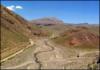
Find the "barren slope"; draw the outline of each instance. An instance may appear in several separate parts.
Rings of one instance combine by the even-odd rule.
[[[9,10],[2,6],[0,6],[1,10],[0,8],[1,14],[0,18],[1,16],[1,49],[0,49],[2,53],[0,54],[2,54],[2,58],[6,57],[11,54],[21,49],[22,48],[23,48],[28,44],[29,38],[33,37],[32,36],[31,29],[29,28],[31,28],[27,21],[20,16]]]

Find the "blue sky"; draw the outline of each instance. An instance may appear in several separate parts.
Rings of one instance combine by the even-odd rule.
[[[1,4],[7,7],[10,6],[19,6],[22,8],[14,8],[14,13],[15,11],[18,15],[19,14],[28,20],[30,20],[46,17],[56,17],[62,20],[67,23],[82,23],[87,22],[92,24],[97,23],[98,25],[99,21],[99,2],[97,1],[2,1]]]

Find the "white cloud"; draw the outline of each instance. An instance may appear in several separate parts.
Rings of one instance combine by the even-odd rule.
[[[15,6],[16,5],[10,5],[12,6],[7,6],[8,9],[14,11],[15,10],[19,10],[23,9],[23,7],[19,5]]]
[[[16,5],[16,9],[23,9],[23,7],[18,5],[17,7]]]

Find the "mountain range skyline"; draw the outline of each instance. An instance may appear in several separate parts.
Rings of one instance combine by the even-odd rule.
[[[76,23],[74,24],[81,23],[97,24],[99,24],[99,1],[1,1],[2,6],[3,5],[9,9],[20,15],[26,19],[30,21],[36,19],[48,17],[55,17],[65,22],[66,23]]]

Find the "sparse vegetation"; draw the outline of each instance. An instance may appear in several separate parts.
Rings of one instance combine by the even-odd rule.
[[[93,63],[95,64],[88,64],[88,68],[87,66],[88,70],[99,70],[99,64]]]
[[[82,31],[80,28],[77,28],[73,30],[72,28],[72,30],[70,29],[63,32],[57,37],[53,39],[52,39],[55,43],[65,46],[69,46],[77,48],[79,48],[89,49],[92,48],[90,49],[99,48],[98,45],[99,47],[99,38],[97,34],[93,33],[93,31],[89,31],[92,29],[87,29],[89,30],[85,29],[86,30],[82,29]],[[71,45],[71,43],[72,43],[72,44]]]
[[[40,19],[35,21],[36,22],[31,23],[23,18],[19,15],[9,10],[2,6],[0,7],[2,8],[0,11],[2,11],[1,16],[1,54],[1,60],[21,50],[22,52],[21,54],[17,54],[15,57],[17,56],[17,58],[12,58],[8,60],[8,65],[10,66],[10,62],[12,62],[11,66],[12,65],[15,64],[14,68],[15,67],[16,68],[18,67],[15,65],[22,63],[22,66],[23,68],[24,66],[26,67],[32,64],[32,68],[33,67],[35,63],[41,66],[39,68],[41,69],[43,64],[47,62],[46,66],[49,66],[49,61],[52,67],[52,63],[53,61],[55,65],[54,66],[58,65],[58,67],[63,67],[63,65],[66,65],[66,69],[68,67],[72,67],[77,68],[86,67],[90,70],[93,70],[98,68],[98,65],[95,63],[89,64],[95,56],[93,55],[96,55],[98,51],[97,51],[99,47],[99,27],[97,26],[91,26],[84,24],[87,26],[79,25],[80,26],[76,25],[75,26],[71,24],[62,24],[64,23],[60,20],[53,18]],[[27,51],[27,45],[29,45],[32,44],[30,48],[29,46]],[[7,62],[4,62],[5,67],[7,64],[6,64]],[[20,68],[21,66],[21,65],[18,65]],[[24,52],[23,49],[23,48],[25,48]],[[25,61],[25,65],[23,64]],[[35,49],[33,48],[36,48],[36,51]],[[30,43],[28,42],[31,41]],[[42,55],[37,55],[40,54]],[[35,50],[35,52],[33,51]],[[66,54],[67,52],[67,56]],[[50,59],[50,61],[48,60]],[[57,58],[57,62],[56,60]],[[33,60],[34,62],[33,64]],[[13,66],[11,67],[13,68]],[[40,22],[42,23],[39,23]],[[37,24],[34,24],[35,23]],[[62,47],[63,46],[65,47]],[[41,61],[42,60],[44,61]]]
[[[32,27],[33,33],[32,31],[33,35],[37,35],[37,36],[42,37],[45,36],[43,37],[47,37],[51,36],[52,32],[53,31],[50,31],[47,27],[43,26],[41,26],[33,25]]]
[[[19,21],[16,16],[19,16],[9,10],[2,6],[0,6],[2,11],[6,13],[1,13],[1,50],[0,48],[1,52],[1,59],[2,59],[8,56],[13,53],[14,53],[19,50],[25,47],[25,45],[26,47],[29,41],[30,36],[31,36],[29,31],[27,27],[26,29],[27,24],[28,26],[27,22],[25,23],[22,22],[25,20],[21,20]],[[21,19],[21,18],[22,17],[18,18]]]

